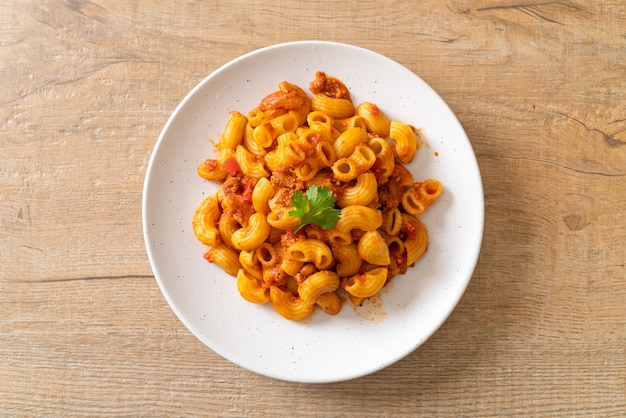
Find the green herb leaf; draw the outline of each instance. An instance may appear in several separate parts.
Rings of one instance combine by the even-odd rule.
[[[340,210],[333,208],[336,198],[327,186],[318,187],[314,185],[309,188],[305,194],[300,191],[296,191],[293,198],[290,202],[294,209],[288,212],[289,216],[300,219],[300,223],[294,231],[297,232],[306,225],[311,224],[315,224],[319,226],[323,229],[331,229],[339,219],[341,214]]]

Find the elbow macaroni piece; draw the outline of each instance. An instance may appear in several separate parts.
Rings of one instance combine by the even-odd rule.
[[[237,288],[243,298],[251,303],[262,304],[269,302],[269,292],[267,288],[262,287],[261,283],[256,278],[248,276],[244,269],[240,269],[237,274]]]
[[[274,228],[278,230],[287,231],[295,229],[299,223],[299,219],[291,217],[288,213],[294,208],[288,207],[277,207],[269,212],[267,216],[267,222]]]
[[[300,272],[300,271],[304,265],[304,263],[300,261],[293,260],[286,258],[284,258],[281,263],[280,267],[285,273],[289,275],[294,276]]]
[[[313,95],[312,104],[312,110],[319,111],[325,113],[333,118],[347,118],[355,115],[355,111],[354,105],[351,100],[344,98],[334,98],[321,93]]]
[[[203,257],[209,262],[214,263],[221,267],[226,273],[232,276],[236,276],[240,268],[242,268],[236,251],[229,247],[225,243],[221,243],[216,246],[208,248]]]
[[[199,176],[206,180],[224,180],[229,174],[223,167],[225,161],[235,157],[235,149],[225,148],[220,151],[216,160],[208,159],[201,163],[197,168],[197,172]]]
[[[371,168],[376,161],[376,156],[371,148],[364,144],[358,144],[349,157],[338,159],[332,167],[334,175],[337,179],[344,182],[348,182],[354,179]]]
[[[412,265],[416,261],[424,254],[428,247],[428,236],[426,228],[420,220],[414,216],[406,214],[403,214],[404,221],[403,222],[403,228],[408,231],[407,236],[404,242],[404,246],[406,251],[406,262],[408,266]]]
[[[266,218],[262,213],[255,213],[249,218],[249,222],[247,226],[239,229],[233,233],[231,240],[235,248],[241,250],[253,250],[262,244],[267,238],[270,232],[270,228]]]
[[[303,106],[297,109],[298,110],[292,110],[288,112],[292,114],[296,117],[296,119],[299,127],[307,122],[307,117],[311,112],[311,107],[310,100],[309,102],[308,100],[304,102]]]
[[[220,234],[217,227],[217,223],[221,215],[218,203],[218,198],[217,194],[213,194],[204,199],[200,206],[196,209],[192,223],[195,235],[199,241],[206,245],[215,246],[220,242]]]
[[[367,271],[362,274],[356,275],[346,279],[342,282],[343,288],[351,295],[360,298],[367,298],[372,296],[380,291],[386,282],[388,271],[386,267],[378,267],[372,270]]]
[[[339,313],[342,307],[342,302],[340,296],[335,292],[329,292],[321,295],[317,298],[316,303],[323,311],[330,315],[335,315]]]
[[[405,250],[405,246],[403,240],[398,236],[390,235],[382,231],[379,232],[384,239],[391,257],[391,254],[399,255],[403,254]]]
[[[329,270],[321,270],[309,276],[303,283],[301,283],[298,288],[298,292],[301,298],[305,303],[312,304],[316,303],[318,299],[322,294],[332,292],[336,290],[339,287],[340,283],[339,277],[337,273]]]
[[[389,118],[375,103],[362,102],[355,108],[347,89],[340,81],[319,72],[310,88],[312,97],[293,84],[281,82],[278,90],[264,97],[256,108],[245,114],[233,110],[216,145],[216,159],[208,159],[197,165],[197,173],[203,179],[219,182],[218,192],[204,199],[195,211],[192,222],[194,236],[207,247],[203,257],[236,278],[237,288],[243,299],[251,303],[271,305],[282,317],[296,321],[309,317],[316,308],[331,315],[339,314],[345,299],[357,306],[378,293],[394,275],[405,273],[428,249],[428,231],[418,217],[436,201],[442,192],[442,184],[434,178],[416,182],[412,173],[403,165],[410,162],[424,141],[419,141],[421,131],[402,121]],[[335,197],[334,208],[339,210],[339,220],[323,227],[313,224],[300,225],[300,219],[289,214],[297,204],[292,201],[296,191],[303,192],[313,185],[328,188]]]
[[[359,256],[365,261],[371,264],[381,266],[386,266],[390,264],[390,258],[389,249],[383,237],[375,230],[366,232],[360,239],[357,248]]]
[[[340,277],[345,277],[353,275],[357,273],[361,267],[362,263],[362,259],[360,256],[356,246],[352,244],[339,246],[333,249],[333,257],[337,260],[336,271]]]
[[[326,232],[325,236],[328,243],[332,245],[339,246],[349,245],[352,241],[352,237],[349,232],[344,232],[333,229],[334,230],[324,231]]]
[[[358,145],[365,144],[370,140],[366,130],[354,127],[356,128],[351,128],[345,131],[334,141],[333,146],[335,152],[336,158],[345,158],[350,156]]]
[[[262,267],[254,251],[241,251],[239,254],[239,260],[240,264],[247,274],[257,279],[262,279]]]
[[[251,153],[259,157],[264,157],[267,152],[264,147],[255,140],[254,136],[255,128],[248,122],[245,129],[244,134],[242,145]]]
[[[377,184],[375,175],[369,172],[365,172],[358,176],[356,180],[356,184],[353,186],[347,187],[343,190],[343,194],[336,201],[339,207],[358,205],[366,206],[373,201],[377,194]]]
[[[402,214],[398,208],[394,208],[388,211],[387,211],[382,214],[382,220],[381,229],[389,235],[395,236],[399,234],[402,228],[403,224],[403,219]]]
[[[233,111],[229,120],[227,123],[223,133],[221,139],[217,145],[217,149],[234,149],[242,143],[245,130],[248,120],[244,115],[236,111]]]
[[[263,162],[259,161],[255,155],[247,150],[243,145],[239,145],[236,147],[235,156],[236,160],[243,174],[251,178],[256,178],[256,179],[268,177],[269,175],[264,166]]]
[[[254,256],[260,263],[264,267],[271,267],[275,265],[278,261],[277,252],[275,246],[271,244],[266,242],[258,246],[254,251]]]
[[[287,290],[283,290],[277,286],[270,286],[270,300],[275,310],[282,316],[287,319],[296,321],[305,319],[310,316],[316,304],[309,304],[305,302],[299,297]]]
[[[275,139],[272,131],[270,123],[265,123],[253,128],[251,137],[251,141],[255,144],[256,149],[260,148],[264,149],[270,147]]]
[[[391,143],[383,138],[375,137],[368,142],[368,146],[372,149],[380,166],[379,171],[381,180],[385,181],[393,174],[395,167],[395,160],[394,149]]]
[[[347,118],[335,119],[333,123],[333,127],[339,132],[343,132],[351,128],[359,128],[367,130],[367,126],[365,121],[362,117],[357,114],[357,115]]]
[[[310,180],[322,169],[331,166],[335,161],[335,150],[328,142],[321,142],[315,145],[314,155],[308,158],[295,168],[295,173],[298,178],[302,180]]]
[[[296,134],[292,132],[288,132],[281,135],[276,139],[277,145],[275,149],[267,153],[265,157],[265,162],[268,168],[273,171],[279,169],[286,169],[295,166],[305,160],[306,156],[305,152],[300,147],[298,144],[298,138]]]
[[[377,106],[378,105],[368,102],[363,102],[357,106],[356,111],[357,115],[364,119],[365,124],[370,131],[376,134],[380,137],[384,138],[390,136],[390,121]]]
[[[233,218],[225,214],[222,214],[219,219],[218,224],[218,228],[221,240],[231,247],[234,247],[231,239],[234,232],[240,228],[240,224]]]
[[[378,228],[382,225],[382,215],[380,211],[365,206],[355,205],[353,206],[348,206],[341,209],[341,216],[335,225],[335,229],[341,232],[347,232],[349,233],[357,229],[364,231],[372,231]]]
[[[295,132],[299,125],[297,115],[292,113],[287,113],[272,119],[267,123],[268,129],[271,133],[272,139],[274,139],[283,134],[289,132]]]
[[[390,126],[390,131],[389,135],[395,142],[396,152],[399,160],[403,163],[409,163],[413,158],[417,148],[417,138],[415,128],[407,124],[397,120],[392,120]]]
[[[420,215],[438,198],[442,191],[442,187],[440,181],[429,179],[423,182],[418,182],[414,184],[414,190],[404,193],[402,200],[402,206],[406,212],[415,215]]]
[[[321,111],[313,110],[306,116],[306,120],[309,127],[315,126],[315,124],[321,124],[325,125],[329,127],[333,125],[334,121],[333,117],[328,114]]]
[[[256,184],[252,192],[252,196],[251,197],[253,206],[256,212],[266,215],[270,212],[269,201],[276,193],[270,181],[266,177],[262,177]]]
[[[303,239],[305,240],[300,240],[291,245],[287,249],[287,255],[290,260],[298,261],[306,263],[307,262],[313,262],[317,268],[321,270],[325,269],[333,262],[332,252],[330,248],[322,241],[315,239]]]

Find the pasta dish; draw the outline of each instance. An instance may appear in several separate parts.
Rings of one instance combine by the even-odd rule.
[[[442,187],[437,179],[415,180],[405,165],[412,161],[420,146],[420,130],[405,122],[389,118],[376,104],[368,102],[354,103],[346,86],[341,80],[318,71],[309,88],[311,97],[300,87],[285,81],[261,100],[257,107],[244,114],[233,110],[216,145],[216,156],[201,163],[196,170],[203,179],[219,182],[217,192],[205,198],[195,212],[192,223],[195,237],[207,247],[203,257],[236,278],[236,286],[243,299],[256,304],[270,303],[281,316],[291,320],[304,320],[318,307],[330,315],[338,314],[344,302],[358,306],[366,299],[376,295],[394,276],[404,274],[428,249],[428,232],[418,217],[441,195]]]

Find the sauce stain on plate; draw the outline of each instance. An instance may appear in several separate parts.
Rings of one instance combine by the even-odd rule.
[[[378,293],[364,300],[361,306],[353,306],[353,309],[358,316],[363,319],[374,322],[383,322],[387,316],[387,312],[383,305],[383,300],[381,295],[382,294]]]

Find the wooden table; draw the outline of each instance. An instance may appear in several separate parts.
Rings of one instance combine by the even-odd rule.
[[[270,3],[237,1],[198,2],[24,1],[1,2],[0,16],[0,415],[253,416],[407,416],[625,416],[626,404],[626,5],[622,0],[510,1],[457,0],[420,2],[302,2],[282,0]],[[413,354],[382,371],[353,381],[322,385],[290,384],[251,373],[218,356],[196,339],[175,316],[158,289],[146,256],[141,227],[142,186],[150,153],[167,118],[187,92],[213,70],[244,53],[270,44],[303,39],[319,39],[356,44],[391,57],[421,76],[445,99],[463,124],[474,147],[483,176],[486,208],[486,227],[481,255],[473,279],[460,303],[443,327]]]

